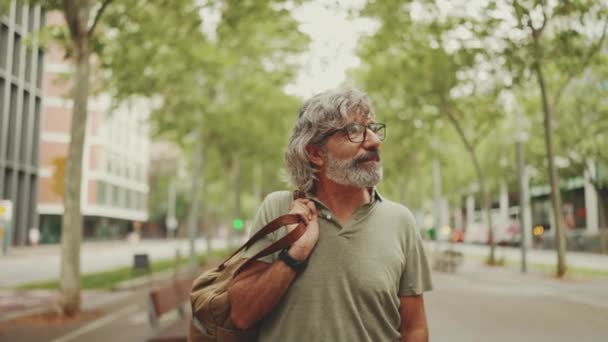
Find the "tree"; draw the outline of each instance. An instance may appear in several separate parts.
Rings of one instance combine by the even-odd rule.
[[[473,165],[485,217],[489,230],[490,254],[487,262],[495,264],[495,245],[493,235],[493,224],[490,212],[492,201],[487,187],[488,181],[479,153],[480,145],[496,128],[504,115],[495,101],[498,91],[492,81],[480,81],[479,75],[493,71],[481,69],[479,65],[491,67],[483,50],[463,44],[447,35],[458,24],[450,21],[425,23],[411,18],[410,7],[399,1],[370,2],[363,10],[361,14],[379,19],[380,27],[377,32],[363,41],[359,50],[363,65],[359,79],[376,99],[375,103],[390,104],[390,113],[397,113],[401,121],[411,121],[410,127],[426,123],[436,138],[427,140],[434,147],[431,152],[436,154],[446,148],[445,132],[439,129],[443,123],[452,127],[455,131]],[[406,139],[411,130],[406,130],[401,138]],[[449,48],[455,44],[459,44],[458,48]]]
[[[208,198],[207,202],[225,203],[228,188],[241,195],[236,184],[246,185],[254,182],[252,172],[235,172],[235,168],[250,170],[260,163],[266,187],[277,187],[282,156],[280,148],[286,140],[291,119],[288,114],[295,115],[299,100],[284,93],[284,86],[295,76],[296,66],[293,56],[303,51],[309,39],[298,30],[297,23],[287,8],[289,2],[280,0],[251,2],[233,1],[213,1],[203,2],[204,11],[216,11],[221,20],[212,32],[200,32],[201,22],[192,16],[194,3],[169,12],[147,5],[139,12],[128,13],[126,17],[116,18],[116,35],[105,45],[102,63],[114,73],[105,81],[116,97],[143,95],[157,98],[161,104],[152,112],[152,123],[155,133],[174,142],[186,150],[185,155],[191,155],[194,148],[193,131],[198,130],[206,150],[206,164],[212,164],[220,167],[205,167],[193,173],[201,177],[210,192],[205,197],[214,195],[215,184],[224,190],[218,194],[224,198]],[[159,11],[163,13],[164,20],[174,24],[167,27],[171,34],[159,34],[157,22],[149,21],[149,17],[158,17]],[[226,181],[226,174],[239,174],[240,182]],[[140,47],[126,53],[122,47],[132,45]],[[216,209],[223,213],[233,206],[222,205]],[[128,30],[134,22],[140,30]]]
[[[570,162],[569,171],[578,176],[584,173],[588,175],[597,195],[599,211],[599,229],[605,228],[600,233],[602,253],[606,253],[608,248],[606,233],[607,229],[603,198],[603,192],[606,188],[607,182],[598,171],[598,166],[608,165],[608,136],[604,133],[608,131],[608,104],[605,100],[606,90],[605,82],[608,77],[608,56],[604,55],[599,57],[604,61],[590,67],[581,77],[574,80],[568,88],[569,96],[562,101],[558,112],[556,132],[559,137],[557,148],[563,155],[567,156]]]
[[[137,27],[119,20],[124,17],[131,18],[125,14],[136,12],[146,7],[140,0],[103,0],[99,1],[87,0],[32,0],[28,2],[40,4],[47,10],[59,10],[65,18],[65,29],[54,30],[54,37],[62,43],[66,53],[66,58],[73,64],[72,115],[65,181],[64,212],[62,224],[62,236],[61,277],[60,284],[62,312],[66,315],[73,315],[80,310],[80,245],[82,237],[82,219],[80,207],[80,200],[82,176],[82,166],[85,131],[88,113],[88,98],[95,91],[99,90],[102,72],[119,75],[117,70],[110,70],[103,62],[104,49],[110,46],[108,38],[115,34],[119,22],[137,32]],[[159,1],[149,5],[164,5],[170,14],[173,2]],[[157,31],[162,34],[164,26],[156,20],[154,24],[161,28]],[[91,81],[92,69],[96,80],[94,89]],[[97,57],[94,66],[91,62],[92,54]],[[147,18],[151,23],[157,17]],[[128,49],[128,51],[136,51],[139,49]],[[124,46],[120,48],[125,52]]]
[[[587,67],[597,62],[598,54],[603,48],[608,28],[608,8],[605,3],[590,1],[570,1],[550,2],[538,0],[526,1],[511,0],[511,1],[491,1],[486,9],[492,18],[503,17],[507,12],[509,17],[515,19],[516,24],[508,35],[499,35],[505,47],[499,54],[503,57],[516,83],[525,77],[534,77],[540,90],[547,164],[547,171],[551,188],[551,199],[556,227],[557,275],[561,277],[566,273],[566,243],[562,212],[562,204],[557,169],[555,165],[555,145],[554,141],[555,119],[555,111],[565,94],[564,92],[573,79],[580,75]],[[489,25],[487,20],[483,25]]]
[[[90,85],[90,72],[91,68],[90,57],[93,51],[93,43],[97,33],[96,29],[106,9],[110,5],[111,0],[96,1],[90,0],[41,0],[29,2],[37,3],[50,10],[60,10],[64,16],[68,31],[67,44],[70,60],[74,66],[74,85],[72,93],[73,107],[66,170],[64,197],[64,211],[62,223],[61,264],[60,286],[61,290],[61,307],[64,314],[69,316],[73,315],[79,311],[81,302],[80,289],[80,244],[82,237],[82,220],[80,206],[83,155],[85,132],[88,113],[88,101]]]
[[[87,113],[88,96],[96,91],[105,91],[117,102],[133,96],[153,97],[161,102],[152,117],[156,130],[172,138],[182,147],[191,148],[186,138],[194,129],[203,129],[202,137],[213,148],[216,142],[224,150],[229,150],[232,144],[242,144],[244,153],[252,151],[255,157],[267,155],[263,139],[268,132],[253,131],[256,115],[245,116],[240,114],[252,110],[268,111],[278,119],[274,122],[284,122],[284,116],[274,110],[283,110],[298,102],[282,93],[282,88],[294,73],[294,66],[289,56],[302,50],[308,39],[297,30],[297,23],[290,16],[287,1],[270,1],[242,2],[230,0],[223,1],[115,0],[30,0],[50,10],[60,10],[66,19],[66,30],[57,30],[55,37],[64,44],[66,56],[74,65],[73,107],[71,133],[66,172],[62,245],[61,288],[63,313],[71,316],[80,309],[80,244],[81,238],[80,187],[82,176],[81,170]],[[217,31],[217,38],[209,39],[202,32],[200,10],[206,8],[219,8],[222,15],[222,23]],[[243,95],[241,83],[254,88],[257,100]],[[230,135],[224,121],[234,122],[239,130]],[[217,122],[211,116],[201,123],[203,112],[218,113]],[[96,76],[94,84],[90,80],[92,72]],[[95,63],[91,64],[91,55],[95,55]],[[232,115],[233,120],[225,120],[228,114]]]
[[[490,66],[499,81],[498,88],[515,88],[528,85],[527,80],[534,80],[540,100],[539,104],[542,120],[546,158],[547,176],[551,189],[551,199],[556,225],[557,275],[562,276],[566,273],[565,240],[558,175],[555,164],[555,148],[554,135],[556,115],[560,101],[568,95],[565,91],[569,84],[588,67],[598,63],[600,53],[604,47],[608,26],[608,9],[605,2],[587,1],[499,0],[480,3],[448,2],[430,0],[417,2],[408,8],[421,14],[421,21],[427,23],[429,27],[452,39],[451,48],[456,51],[481,50],[486,59],[476,61],[477,71],[490,61]],[[401,22],[397,14],[405,8],[403,4],[389,6],[373,3],[368,7],[378,9],[384,25],[391,25],[393,29],[399,31]],[[410,46],[402,45],[390,52],[398,51]],[[433,46],[440,46],[441,40],[436,40]]]

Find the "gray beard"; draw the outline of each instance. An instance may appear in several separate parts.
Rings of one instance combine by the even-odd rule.
[[[354,160],[341,160],[334,157],[331,153],[327,153],[325,160],[326,167],[325,170],[327,178],[328,178],[338,184],[363,188],[368,188],[373,187],[379,183],[383,175],[383,170],[380,162],[367,163],[363,164]]]

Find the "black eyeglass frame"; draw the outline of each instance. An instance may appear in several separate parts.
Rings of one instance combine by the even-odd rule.
[[[342,128],[336,129],[332,129],[327,132],[323,136],[319,141],[322,142],[324,141],[334,134],[338,132],[345,132],[348,140],[354,143],[361,143],[367,140],[367,131],[370,130],[378,137],[380,141],[384,141],[386,138],[386,123],[381,123],[373,122],[366,125],[359,124],[357,123],[353,123],[349,124]],[[361,126],[366,128],[363,132],[363,136],[361,141],[354,141],[351,137],[348,128],[355,126]],[[384,130],[382,137],[377,134],[380,130]]]

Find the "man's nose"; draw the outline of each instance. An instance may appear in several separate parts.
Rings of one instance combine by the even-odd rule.
[[[364,141],[364,145],[366,149],[370,149],[377,148],[381,145],[381,141],[377,134],[372,131],[372,130],[368,128],[368,130],[366,134],[366,140]]]

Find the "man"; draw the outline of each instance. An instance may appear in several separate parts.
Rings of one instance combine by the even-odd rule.
[[[265,199],[255,218],[254,228],[258,229],[278,216],[288,213],[301,215],[308,227],[304,235],[287,250],[253,262],[235,280],[229,291],[232,319],[238,328],[246,329],[260,323],[260,341],[346,341],[428,341],[428,331],[422,293],[431,289],[430,271],[412,213],[402,205],[383,199],[374,188],[383,176],[379,151],[385,136],[385,124],[377,123],[368,97],[362,92],[352,89],[322,92],[308,100],[300,111],[286,153],[286,170],[295,186],[307,194],[306,198],[293,201],[290,192],[274,192]],[[253,246],[245,253],[251,256],[295,227],[286,227],[282,231]]]

